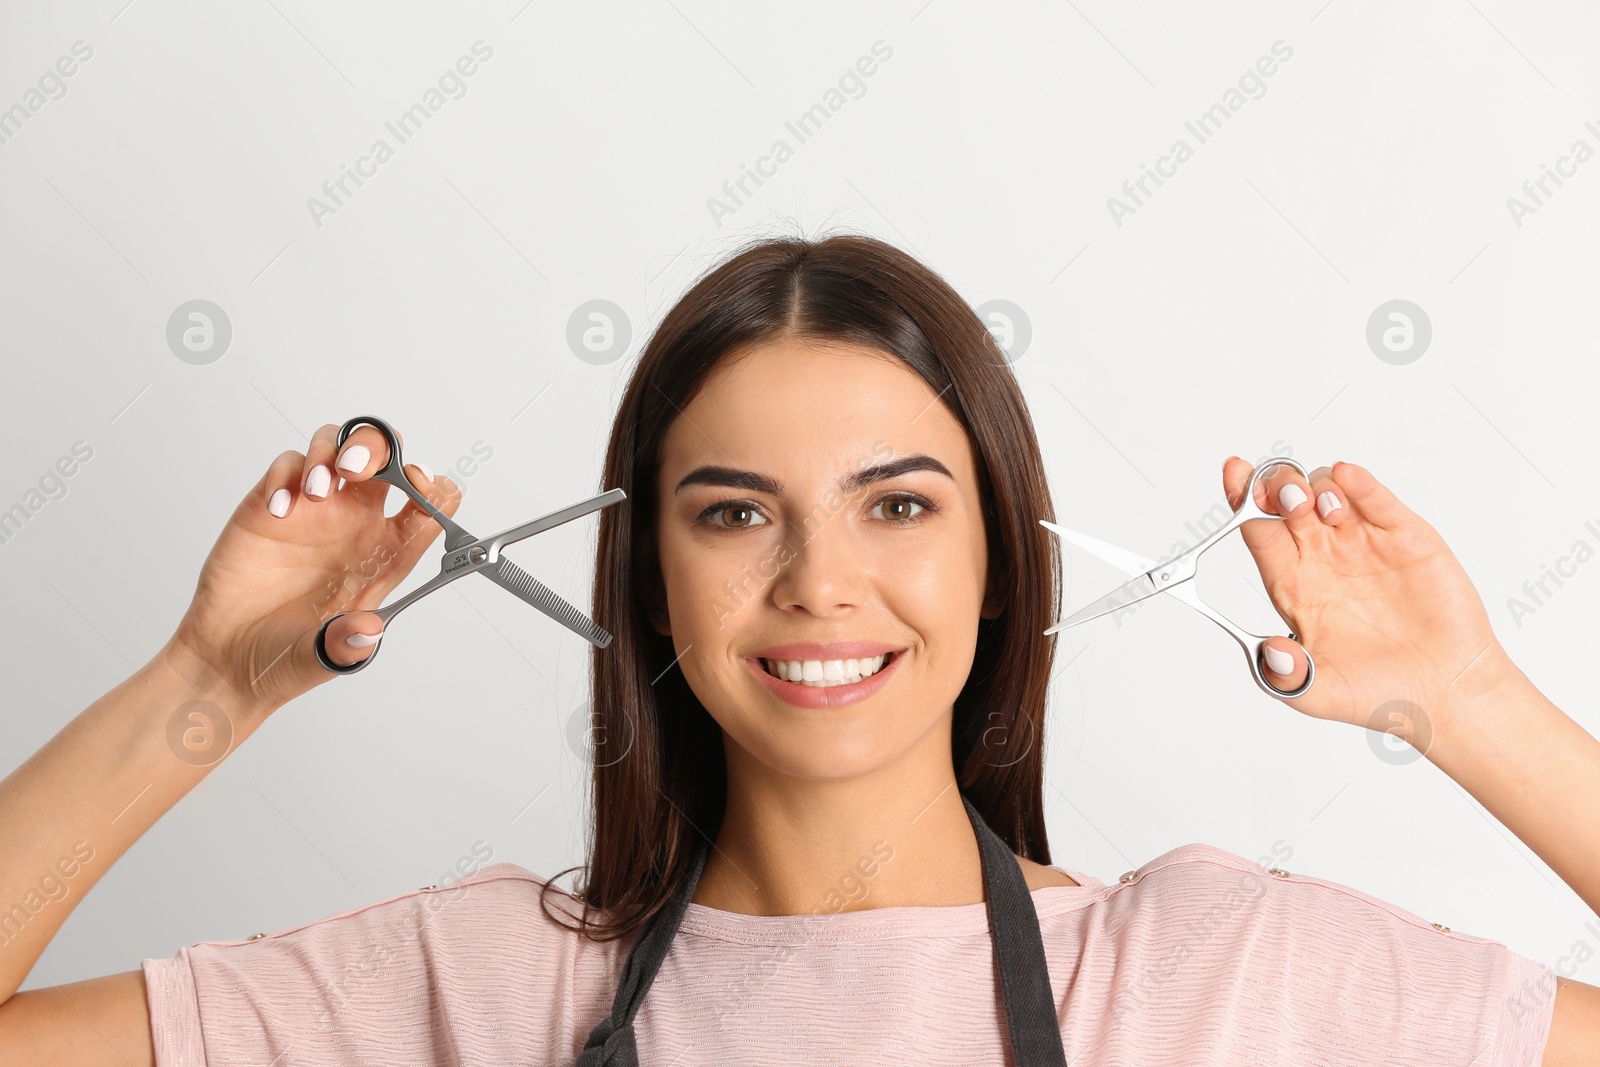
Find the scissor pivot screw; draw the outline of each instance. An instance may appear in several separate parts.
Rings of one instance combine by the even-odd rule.
[[[470,562],[475,564],[481,562],[486,558],[487,554],[486,550],[481,546],[473,546],[468,553]]]

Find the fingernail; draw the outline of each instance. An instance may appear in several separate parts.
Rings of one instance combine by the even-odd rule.
[[[425,478],[431,482],[434,478],[433,472],[425,465],[419,462],[413,462],[412,465],[419,469]]]
[[[381,637],[381,633],[377,635],[368,635],[357,632],[347,636],[347,644],[353,647],[362,648],[376,644]]]
[[[1291,654],[1268,645],[1263,647],[1264,659],[1269,670],[1281,676],[1288,676],[1294,671],[1294,660]]]
[[[1292,511],[1307,499],[1306,495],[1296,483],[1290,482],[1281,488],[1279,492],[1279,501],[1281,510],[1285,514]]]
[[[287,514],[290,504],[290,492],[285,488],[280,488],[271,495],[269,502],[269,511],[273,516],[281,518]]]
[[[1321,516],[1326,517],[1341,506],[1336,495],[1330,491],[1323,491],[1317,498],[1318,509]]]
[[[331,473],[325,465],[319,464],[310,471],[307,477],[305,491],[307,495],[318,498],[326,498],[331,481]]]
[[[337,463],[340,469],[358,473],[364,469],[370,457],[370,450],[364,445],[357,444],[347,447],[341,454]]]

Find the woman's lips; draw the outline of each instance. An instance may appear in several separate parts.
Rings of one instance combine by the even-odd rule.
[[[835,708],[849,706],[869,698],[882,689],[903,659],[904,652],[894,652],[882,668],[874,674],[856,683],[830,686],[810,686],[781,679],[767,672],[756,656],[745,661],[772,693],[789,704],[805,708]]]

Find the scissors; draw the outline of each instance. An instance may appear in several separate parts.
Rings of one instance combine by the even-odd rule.
[[[625,491],[615,488],[532,521],[479,540],[437,509],[405,476],[399,439],[387,422],[372,416],[359,416],[343,423],[337,437],[336,453],[358,425],[371,424],[385,436],[389,450],[388,463],[371,477],[401,489],[442,526],[447,538],[439,575],[397,601],[373,611],[386,625],[407,606],[464,575],[478,572],[603,650],[612,642],[612,635],[501,554],[503,547],[625,499]],[[323,622],[313,645],[320,664],[331,672],[349,675],[370,664],[381,647],[381,641],[365,659],[341,667],[327,656],[326,633],[332,622],[347,612],[339,612]]]
[[[1312,685],[1316,666],[1307,650],[1307,674],[1303,683],[1294,690],[1280,690],[1265,678],[1261,664],[1265,636],[1252,634],[1232,622],[1200,599],[1193,583],[1200,555],[1243,523],[1257,519],[1284,520],[1282,515],[1266,512],[1255,503],[1254,493],[1257,481],[1270,468],[1286,464],[1307,475],[1300,463],[1286,457],[1274,457],[1266,465],[1255,470],[1231,519],[1199,544],[1163,564],[1043,520],[1041,524],[1069,542],[1083,548],[1126,573],[1140,572],[1135,578],[1044,631],[1045,636],[1126,607],[1159,593],[1168,593],[1203,614],[1228,632],[1244,649],[1256,684],[1271,696],[1288,699],[1303,695]],[[1292,631],[1287,636],[1298,643],[1300,638]]]

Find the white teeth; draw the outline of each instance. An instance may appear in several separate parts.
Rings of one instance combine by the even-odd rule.
[[[879,655],[862,659],[810,660],[761,660],[763,668],[780,679],[816,687],[825,687],[853,684],[876,673],[882,668],[887,656]]]

